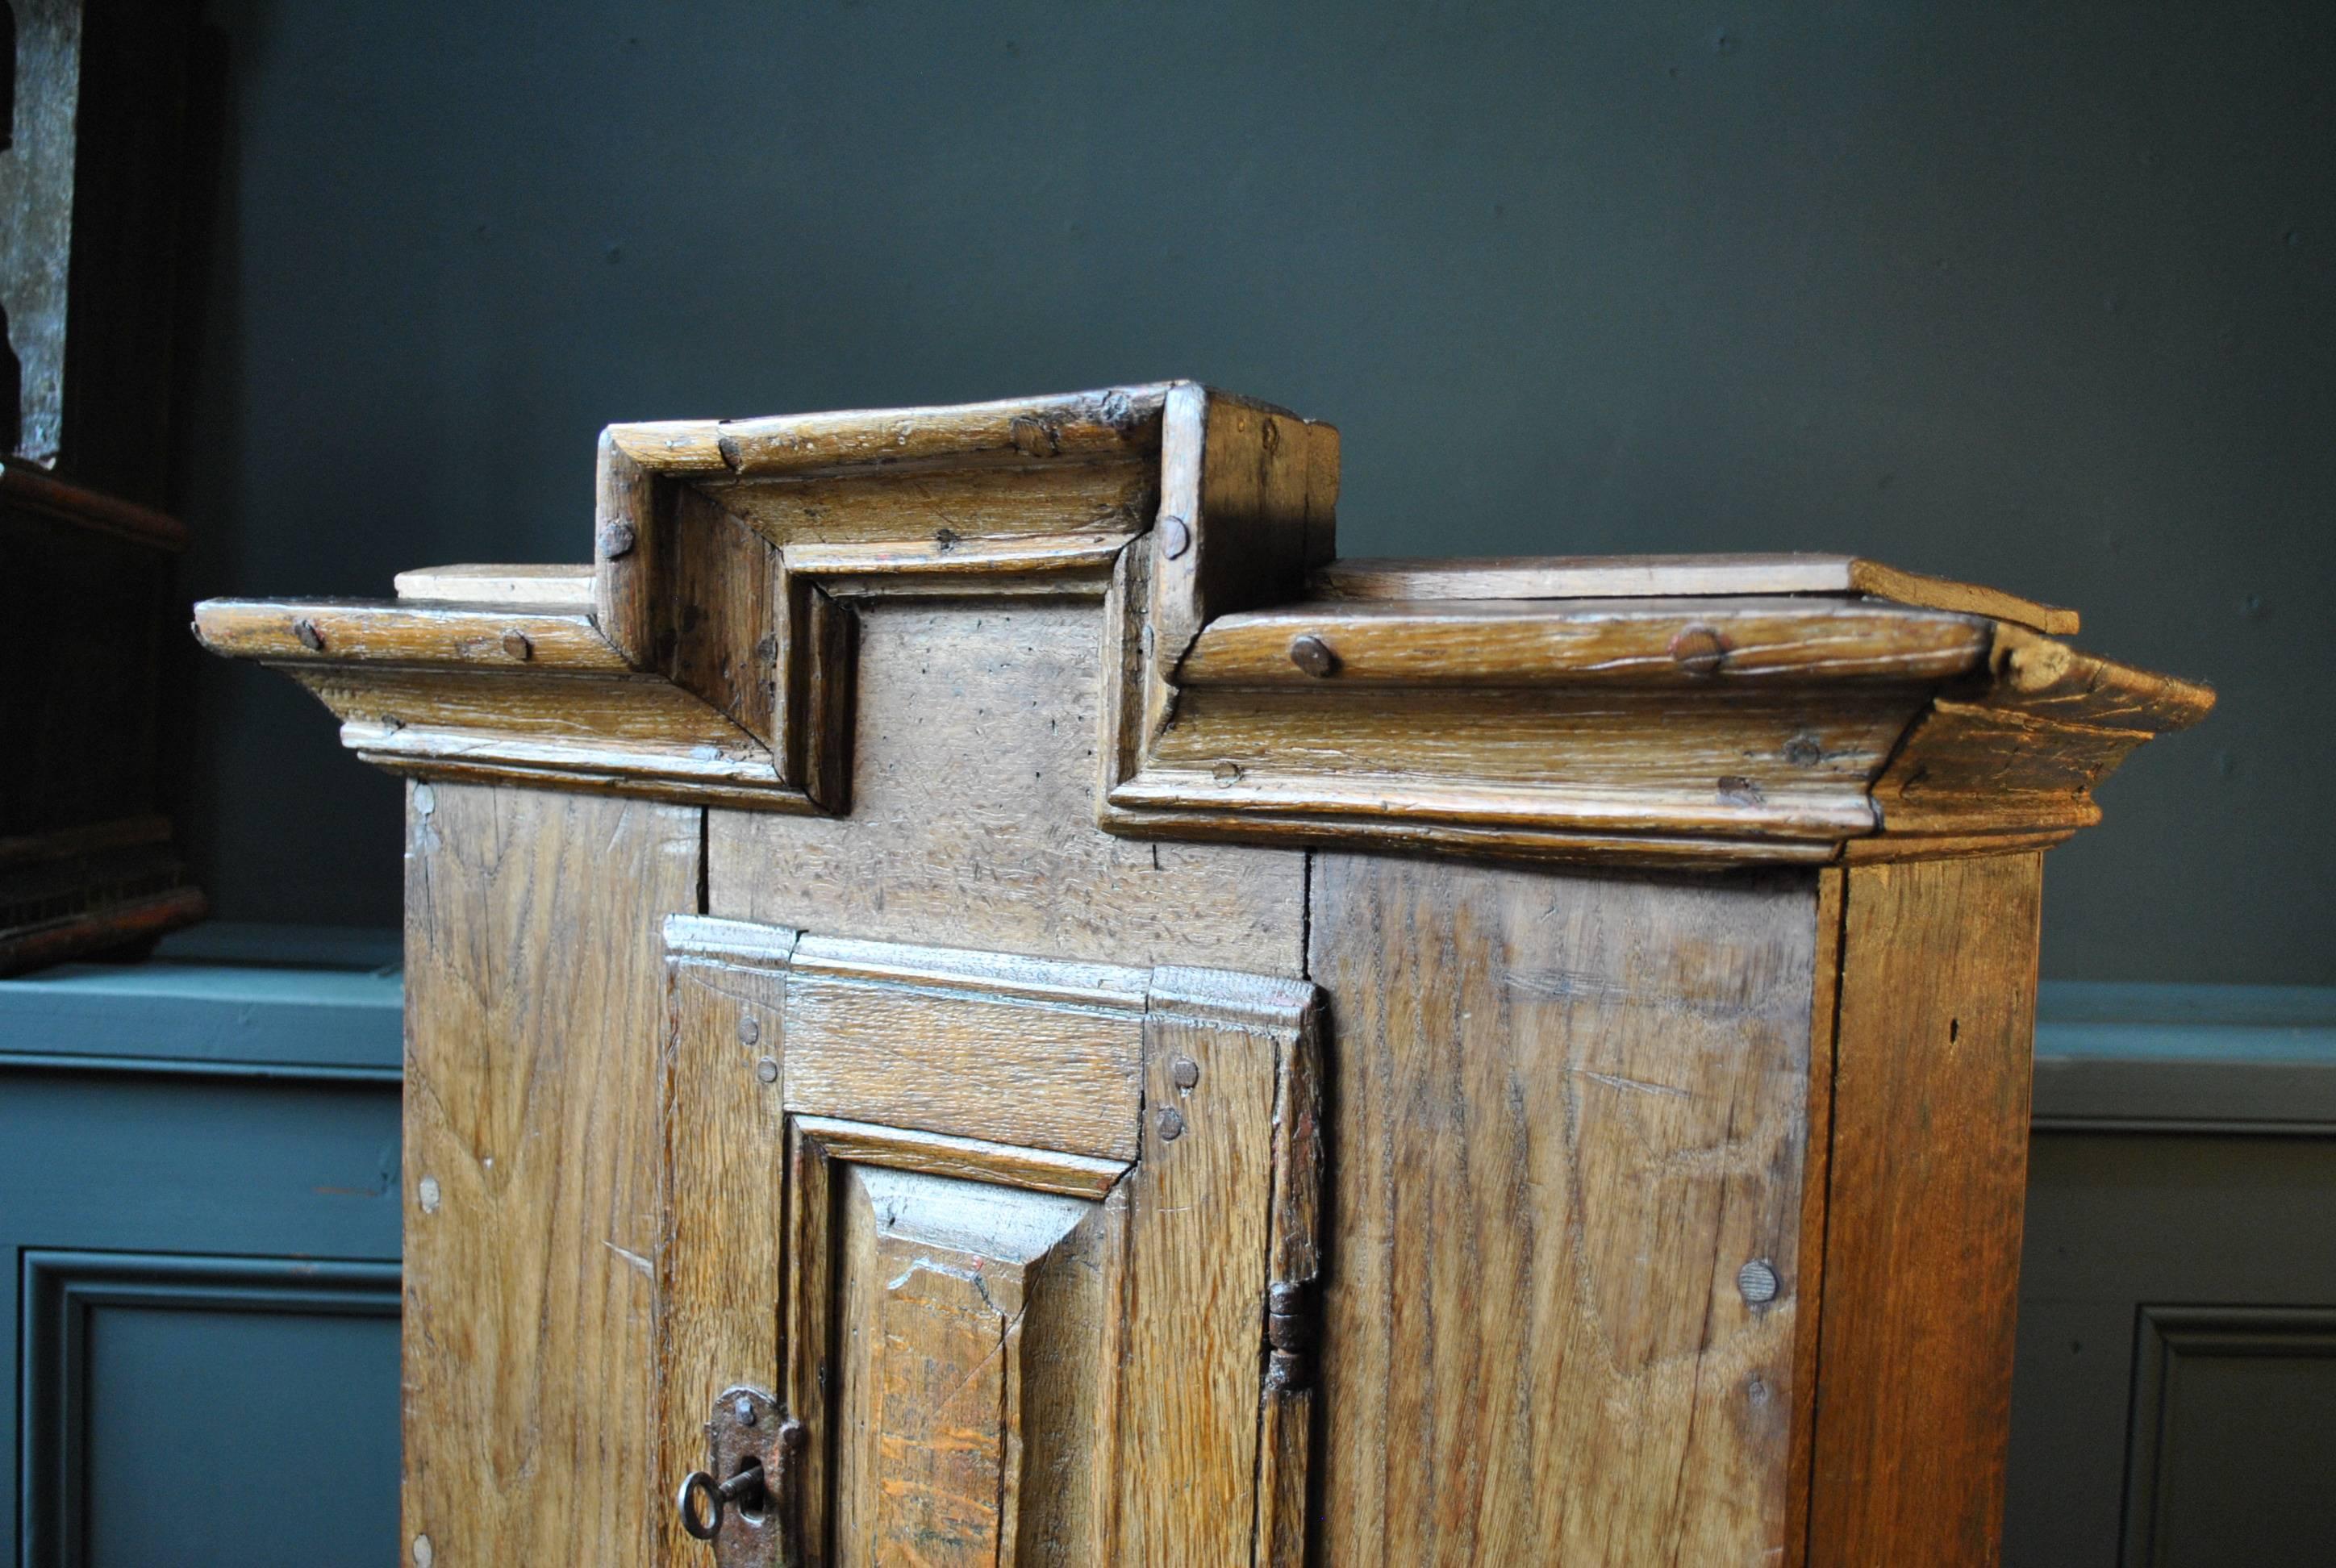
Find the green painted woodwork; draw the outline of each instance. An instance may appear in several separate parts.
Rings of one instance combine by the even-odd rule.
[[[231,929],[186,933],[144,965],[70,965],[0,985],[0,1334],[15,1352],[0,1363],[1,1458],[0,1526],[24,1568],[383,1567],[396,1563],[399,985],[394,940],[284,940]],[[309,967],[261,961],[273,952]]]

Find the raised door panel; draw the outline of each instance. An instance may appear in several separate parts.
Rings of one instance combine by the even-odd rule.
[[[661,1390],[668,1483],[722,1452],[691,1505],[719,1563],[943,1564],[1298,1561],[1311,1381],[1298,1322],[1315,1269],[1314,990],[1299,982],[1211,970],[1142,969],[808,936],[739,922],[676,917],[667,929],[673,1001],[667,1065],[669,1242],[663,1276]],[[801,1431],[784,1448],[766,1426],[744,1448],[706,1428],[741,1399]],[[715,1519],[709,1492],[748,1450],[769,1460],[764,1481]],[[690,1547],[677,1517],[667,1532],[676,1553]]]

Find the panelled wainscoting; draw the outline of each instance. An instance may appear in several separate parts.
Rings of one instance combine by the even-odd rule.
[[[0,1300],[12,1354],[0,1362],[8,1485],[0,1490],[0,1518],[22,1568],[379,1564],[397,1562],[400,997],[394,934],[326,935],[210,926],[180,934],[141,965],[73,964],[0,983],[0,1257],[11,1279]]]

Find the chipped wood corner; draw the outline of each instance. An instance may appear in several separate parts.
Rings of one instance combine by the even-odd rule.
[[[2139,743],[2204,716],[2211,691],[2084,654],[2054,638],[2077,628],[2075,612],[1844,556],[1554,558],[1543,560],[1340,562],[1335,558],[1339,441],[1336,427],[1186,381],[966,406],[610,426],[602,435],[589,568],[448,568],[404,575],[396,602],[213,600],[198,608],[198,635],[212,650],[282,667],[326,701],[365,760],[411,774],[609,791],[774,812],[849,814],[856,636],[861,615],[886,599],[1014,598],[1096,602],[1104,695],[1096,820],[1124,837],[1397,846],[1442,852],[1711,867],[1988,853],[2057,842],[2098,818],[2091,790]]]

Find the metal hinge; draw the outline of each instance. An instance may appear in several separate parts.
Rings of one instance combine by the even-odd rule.
[[[676,1501],[684,1528],[692,1537],[711,1543],[717,1568],[778,1568],[795,1560],[791,1535],[794,1519],[793,1459],[804,1445],[803,1424],[786,1416],[768,1394],[744,1386],[728,1388],[717,1399],[713,1418],[706,1427],[711,1467],[691,1473],[683,1482]]]
[[[1269,1287],[1265,1331],[1268,1357],[1266,1388],[1269,1392],[1297,1392],[1311,1388],[1315,1373],[1315,1348],[1319,1332],[1319,1295],[1315,1280],[1273,1282]]]

